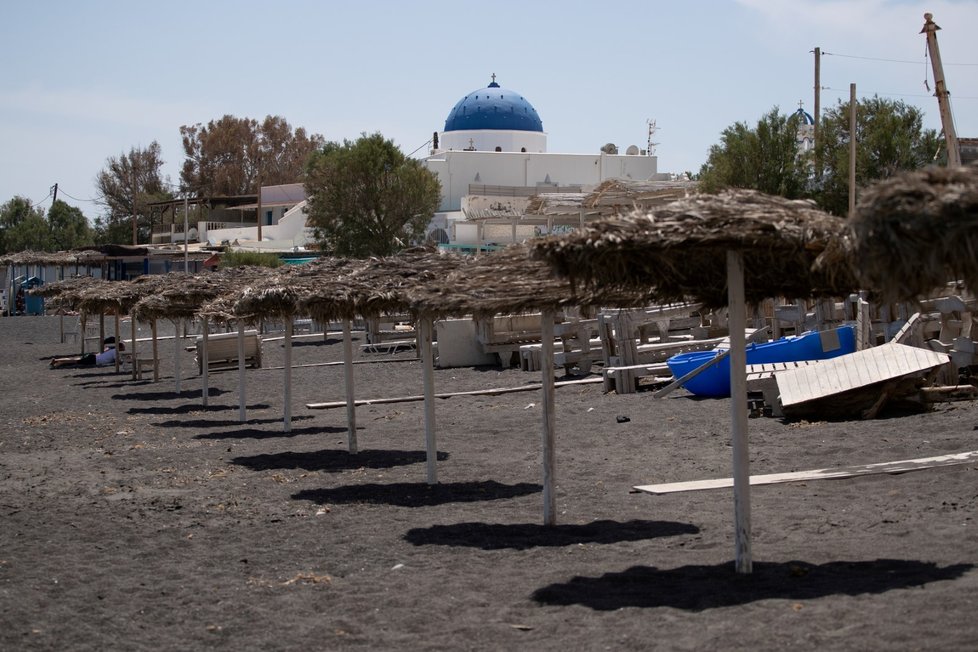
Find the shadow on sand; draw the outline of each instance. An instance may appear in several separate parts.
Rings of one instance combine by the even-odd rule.
[[[532,598],[538,603],[550,605],[581,605],[597,610],[614,610],[626,607],[652,608],[665,607],[694,611],[735,606],[770,599],[809,600],[835,595],[877,594],[887,591],[921,586],[933,582],[957,579],[973,568],[973,563],[941,567],[934,563],[915,560],[878,559],[869,561],[838,561],[818,565],[800,561],[754,563],[752,575],[736,575],[733,562],[716,565],[696,565],[664,570],[653,567],[633,567],[618,573],[608,573],[599,577],[575,577],[568,582],[546,586],[534,592]]]
[[[204,440],[253,439],[263,439],[282,438],[309,435],[321,435],[347,432],[346,428],[331,426],[309,426],[302,428],[292,428],[289,432],[285,432],[283,428],[273,429],[263,429],[251,428],[229,431],[211,432],[195,435],[193,439]],[[282,424],[283,420],[278,418],[277,423]]]
[[[521,550],[539,547],[559,547],[580,544],[610,544],[628,541],[636,541],[698,533],[700,529],[690,524],[664,521],[633,520],[625,522],[602,520],[582,525],[573,524],[550,526],[535,524],[498,524],[471,522],[411,529],[404,536],[405,540],[415,545],[438,545],[474,547],[486,550],[513,549]]]
[[[173,407],[156,406],[143,408],[131,408],[126,411],[129,414],[151,414],[164,415],[183,414],[202,411],[235,411],[239,410],[239,406],[235,405],[219,406],[209,406],[205,408],[200,405],[187,404]],[[252,404],[246,406],[246,410],[262,410],[271,408],[270,404]]]
[[[169,391],[144,392],[136,393],[117,394],[112,396],[111,399],[122,400],[153,401],[176,400],[180,399],[189,400],[197,400],[201,399],[201,389],[194,389],[192,390],[182,390],[181,392]],[[224,390],[210,388],[208,392],[208,398],[230,393]]]
[[[190,428],[205,429],[248,425],[279,424],[283,422],[283,416],[256,419],[248,419],[243,422],[238,419],[190,419],[184,420],[174,419],[153,424],[158,427],[169,428]],[[310,420],[315,417],[309,415],[292,416],[292,423]],[[198,406],[192,412],[205,412],[214,409],[209,406],[205,408]],[[223,405],[216,409],[225,410]],[[345,427],[340,430],[345,431]]]
[[[527,483],[507,485],[492,481],[475,481],[470,482],[442,483],[432,485],[422,482],[410,483],[350,485],[327,489],[317,489],[301,491],[291,496],[297,500],[308,500],[321,504],[337,504],[346,503],[359,504],[368,503],[406,507],[422,507],[456,503],[476,502],[508,499],[542,492],[542,485]]]
[[[309,471],[339,471],[362,468],[389,468],[426,462],[426,455],[424,451],[382,450],[367,450],[352,454],[345,450],[326,449],[312,452],[289,452],[248,456],[234,458],[231,462],[256,471],[280,469],[301,469]],[[448,453],[438,452],[437,457],[438,461],[448,460]],[[316,428],[317,433],[323,429]]]

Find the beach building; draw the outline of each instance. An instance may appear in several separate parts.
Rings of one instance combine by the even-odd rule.
[[[428,239],[441,244],[477,245],[490,243],[499,235],[507,239],[524,239],[539,233],[539,227],[517,224],[516,231],[501,229],[499,234],[478,226],[485,217],[523,216],[532,197],[544,193],[587,193],[608,179],[644,181],[671,176],[658,174],[656,157],[634,145],[627,147],[624,154],[619,154],[617,146],[609,143],[590,153],[549,153],[542,117],[522,93],[500,86],[494,73],[488,85],[465,94],[449,111],[442,130],[433,133],[431,150],[421,163],[437,176],[442,186],[442,202],[428,229]]]

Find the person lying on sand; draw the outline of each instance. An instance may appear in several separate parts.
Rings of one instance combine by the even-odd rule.
[[[50,363],[50,368],[57,368],[75,366],[106,366],[115,364],[116,352],[116,345],[115,338],[110,336],[106,338],[103,344],[103,351],[97,354],[93,353],[89,353],[78,356],[73,356],[57,358],[53,358]],[[119,342],[119,350],[124,351],[125,349],[123,342]]]

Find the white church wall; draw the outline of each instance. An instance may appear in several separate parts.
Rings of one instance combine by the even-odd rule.
[[[510,130],[464,130],[445,132],[440,133],[440,150],[453,150],[462,151],[473,147],[476,151],[495,152],[498,146],[501,152],[522,152],[541,153],[546,152],[547,135],[543,132],[518,131]]]
[[[657,173],[657,158],[648,156],[567,154],[542,153],[469,152],[452,151],[439,154],[421,161],[427,168],[437,175],[442,185],[442,201],[439,211],[460,210],[462,197],[468,194],[469,184],[477,184],[530,187],[547,182],[563,185],[593,186],[611,178],[629,178],[635,180],[646,180]]]

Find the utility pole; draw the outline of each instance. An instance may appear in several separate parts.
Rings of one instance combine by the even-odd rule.
[[[820,93],[821,89],[820,80],[820,65],[821,55],[820,46],[814,49],[814,91],[813,140],[812,144],[815,179],[820,181],[821,177],[821,166],[818,151],[820,119]]]
[[[935,94],[938,100],[940,113],[947,149],[948,167],[957,167],[961,166],[960,152],[949,103],[949,94],[946,87],[936,34],[941,28],[933,22],[931,13],[924,13],[925,23],[920,33],[926,34],[927,47],[932,60],[935,79]]]
[[[135,246],[138,244],[136,206],[136,185],[135,164],[131,159],[130,164],[131,201],[132,217],[132,245]],[[133,355],[135,356],[135,351],[133,351]]]
[[[257,229],[258,251],[261,251],[262,233],[262,218],[263,220],[262,211],[261,188],[261,176],[259,172],[258,181],[257,210],[256,209],[257,217]]]
[[[52,192],[53,194],[53,198],[52,205],[57,202],[58,185],[57,181],[53,187]]]
[[[856,134],[857,122],[856,83],[850,83],[850,140],[849,163],[849,195],[848,214],[850,218],[855,214],[856,188],[856,157],[857,139]]]

